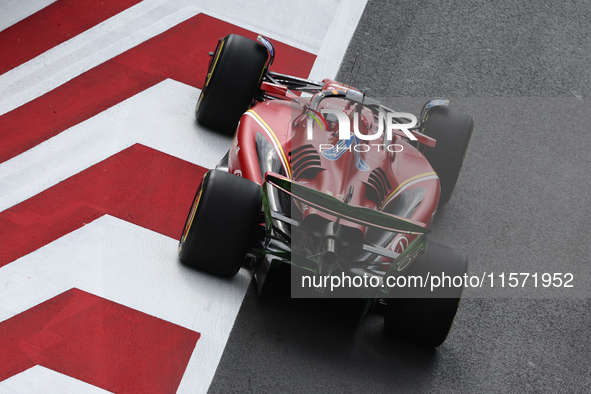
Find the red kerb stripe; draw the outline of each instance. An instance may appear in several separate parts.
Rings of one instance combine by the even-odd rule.
[[[203,14],[199,14],[159,35],[88,71],[40,97],[0,117],[0,164],[69,128],[148,88],[168,78],[200,88],[205,78],[209,61],[208,52],[213,51],[219,38],[231,33],[236,33],[255,39],[257,34]],[[272,67],[274,71],[305,77],[309,74],[315,59],[314,55],[278,42],[275,42],[277,57]]]
[[[22,372],[36,365],[40,365],[63,374],[115,393],[171,393],[176,392],[200,334],[185,328],[80,290],[73,288],[12,318],[0,323],[0,381]]]
[[[0,75],[32,59],[37,56],[134,5],[142,0],[58,0],[48,6],[0,32]]]
[[[206,169],[142,145],[137,144],[75,175],[27,200],[0,213],[0,267],[5,265],[107,214],[176,239],[180,238],[184,223],[199,183]]]

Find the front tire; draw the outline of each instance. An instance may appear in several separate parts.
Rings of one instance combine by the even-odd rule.
[[[204,176],[196,194],[183,231],[179,245],[179,258],[184,264],[208,273],[223,277],[232,277],[238,272],[251,243],[251,238],[260,214],[262,189],[257,183],[220,170],[211,170]]]
[[[439,287],[430,292],[430,283],[427,281],[427,288],[404,288],[398,295],[405,298],[391,298],[386,300],[385,322],[385,329],[387,333],[402,340],[424,346],[436,347],[442,344],[447,337],[453,323],[463,291],[463,281],[461,287]],[[468,265],[467,257],[463,253],[432,242],[427,242],[425,252],[404,271],[404,276],[421,276],[425,282],[429,277],[446,275],[452,278],[458,276],[462,277],[466,274]]]
[[[233,135],[235,131],[240,118],[249,107],[259,89],[268,58],[268,53],[265,46],[257,42],[242,36],[231,34],[221,40],[214,54],[196,109],[196,118],[199,123],[213,130],[229,135]]]
[[[425,147],[424,153],[440,180],[441,190],[439,204],[444,205],[451,199],[464,159],[471,137],[474,125],[473,118],[465,113],[446,107],[433,107],[428,112],[424,127],[421,132],[437,140],[435,148]]]

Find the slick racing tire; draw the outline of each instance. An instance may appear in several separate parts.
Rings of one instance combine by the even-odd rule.
[[[218,170],[211,170],[204,176],[196,194],[179,243],[179,259],[186,265],[217,276],[226,277],[232,277],[238,272],[250,246],[251,238],[259,217],[261,206],[262,191],[261,186],[249,180]]]
[[[406,277],[421,276],[427,284],[426,288],[411,287],[396,289],[398,296],[403,298],[387,298],[384,319],[386,333],[404,341],[428,347],[437,347],[445,341],[453,323],[463,290],[463,276],[467,273],[468,262],[466,257],[463,253],[435,243],[428,241],[424,253],[403,272]],[[461,286],[438,287],[431,291],[431,280],[434,276],[462,277]],[[455,284],[460,284],[457,278]]]
[[[255,96],[260,86],[263,74],[268,58],[268,53],[266,47],[260,43],[239,35],[231,34],[221,40],[213,56],[203,88],[196,107],[196,118],[199,123],[213,130],[229,135],[233,135],[235,131],[240,118],[249,107]]]
[[[422,132],[427,135],[437,140],[435,148],[425,147],[424,154],[439,177],[441,186],[439,205],[446,204],[450,200],[458,178],[471,137],[474,125],[472,117],[462,112],[446,107],[433,107],[428,111],[427,116]]]

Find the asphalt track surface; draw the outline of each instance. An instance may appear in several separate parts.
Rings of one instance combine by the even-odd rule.
[[[453,106],[473,115],[476,126],[457,187],[450,203],[438,213],[431,240],[462,250],[470,257],[470,273],[573,273],[575,287],[558,289],[528,286],[518,289],[484,287],[467,290],[448,340],[437,349],[422,349],[384,336],[381,315],[375,312],[358,325],[354,317],[359,305],[331,300],[295,300],[275,281],[258,297],[254,285],[249,288],[209,392],[433,392],[438,393],[591,392],[591,305],[589,289],[591,254],[590,222],[591,114],[588,107],[591,90],[591,6],[590,2],[467,1],[439,1],[403,2],[369,1],[337,76],[376,97],[388,97],[396,109],[417,113],[426,98],[441,96],[449,98]]]

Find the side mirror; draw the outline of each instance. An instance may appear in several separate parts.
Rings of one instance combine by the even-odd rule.
[[[266,67],[268,69],[272,64],[274,59],[275,53],[274,47],[271,41],[265,37],[258,35],[257,40],[257,41],[261,43],[266,47],[269,54],[269,61]]]
[[[423,123],[424,123],[427,112],[430,108],[438,106],[445,106],[445,107],[449,106],[449,100],[441,98],[434,98],[429,101],[422,107],[419,118],[419,125]]]

